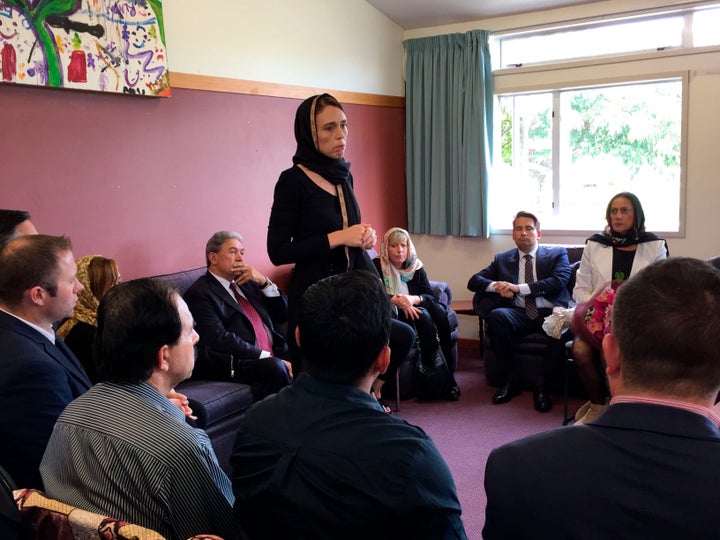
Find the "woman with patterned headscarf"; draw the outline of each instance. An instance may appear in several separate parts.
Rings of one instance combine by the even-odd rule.
[[[596,417],[604,410],[609,393],[605,380],[605,363],[599,348],[599,340],[594,339],[587,331],[587,325],[576,323],[580,316],[590,323],[592,314],[583,303],[588,303],[609,286],[616,288],[633,274],[655,261],[667,258],[669,252],[666,241],[645,230],[645,214],[637,196],[629,192],[621,192],[612,197],[606,208],[606,226],[603,231],[587,238],[580,265],[577,271],[573,297],[578,304],[572,327],[576,335],[573,344],[572,355],[578,377],[587,391],[589,399],[576,413],[576,424],[584,424]]]
[[[282,172],[275,186],[267,237],[268,256],[274,265],[294,264],[288,291],[288,330],[286,335],[294,375],[302,370],[301,356],[294,335],[299,300],[308,287],[326,277],[352,270],[375,271],[366,250],[373,247],[377,240],[375,231],[370,224],[362,222],[360,210],[353,189],[353,177],[350,171],[350,164],[344,158],[348,135],[348,122],[342,106],[331,94],[319,94],[304,100],[296,111],[294,129],[297,145],[292,167]],[[392,379],[397,365],[408,355],[415,338],[412,328],[394,320],[390,338],[392,353],[391,367],[381,376],[375,391],[378,398],[383,381]]]
[[[414,326],[420,343],[421,355],[434,355],[439,344],[451,373],[457,368],[453,363],[453,353],[450,335],[451,331],[446,311],[437,301],[422,262],[418,257],[413,243],[407,231],[395,226],[385,233],[379,257],[374,260],[375,265],[383,280],[387,292],[390,296],[391,303],[396,306],[398,318]],[[459,398],[460,390],[455,384],[446,397],[453,400]]]
[[[99,375],[97,367],[94,362],[92,353],[94,336],[97,325],[97,311],[100,300],[106,292],[120,280],[120,275],[116,261],[97,255],[88,255],[77,260],[77,279],[84,287],[78,294],[78,299],[71,318],[65,321],[58,329],[57,333],[66,343],[83,365],[88,376],[93,384],[99,382]]]

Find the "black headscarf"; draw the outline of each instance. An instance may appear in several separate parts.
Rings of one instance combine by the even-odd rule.
[[[293,159],[294,164],[301,164],[336,186],[341,186],[347,214],[348,226],[360,223],[360,210],[352,188],[352,177],[350,173],[350,163],[341,158],[331,158],[318,151],[316,117],[318,111],[327,106],[333,106],[343,110],[341,104],[330,94],[326,93],[309,97],[301,103],[296,112],[294,129],[297,145],[297,149]]]
[[[319,94],[306,99],[297,109],[294,128],[297,145],[297,149],[293,159],[293,163],[300,164],[317,173],[336,186],[348,180],[350,164],[342,158],[331,158],[318,151],[316,114],[326,106],[334,106],[343,111],[342,107],[336,99],[328,94]]]
[[[621,192],[612,197],[609,202],[606,209],[606,217],[607,225],[602,233],[595,234],[588,238],[587,241],[594,241],[607,246],[620,247],[636,245],[642,243],[658,240],[664,240],[645,230],[645,215],[641,204],[637,196],[630,192]],[[634,211],[634,220],[633,227],[625,233],[619,233],[612,229],[611,212],[611,206],[613,201],[619,197],[623,197],[631,201]],[[669,250],[666,242],[666,249],[669,256]]]

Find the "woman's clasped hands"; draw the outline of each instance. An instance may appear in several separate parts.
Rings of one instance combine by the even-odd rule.
[[[370,249],[377,243],[377,236],[375,230],[368,224],[357,224],[344,229],[345,236],[346,235],[344,244],[353,247],[358,247],[364,249]]]
[[[391,301],[398,309],[402,310],[408,319],[415,320],[420,316],[421,312],[415,305],[417,299],[421,302],[422,300],[419,296],[411,295],[396,294],[391,297]]]

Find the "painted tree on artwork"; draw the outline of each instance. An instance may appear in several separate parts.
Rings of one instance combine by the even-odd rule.
[[[61,87],[120,92],[145,95],[170,95],[161,0],[63,0],[0,0],[0,69],[3,81]]]
[[[53,21],[57,21],[61,18],[66,18],[77,10],[80,6],[80,0],[42,0],[38,2],[29,2],[25,0],[4,0],[5,4],[20,10],[27,16],[27,20],[31,23],[38,40],[45,52],[48,86],[61,86],[62,76],[55,43],[48,29]]]

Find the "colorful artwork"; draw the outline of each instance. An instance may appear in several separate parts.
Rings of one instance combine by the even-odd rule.
[[[170,91],[161,0],[0,0],[0,81],[23,84],[153,96],[170,96]]]

